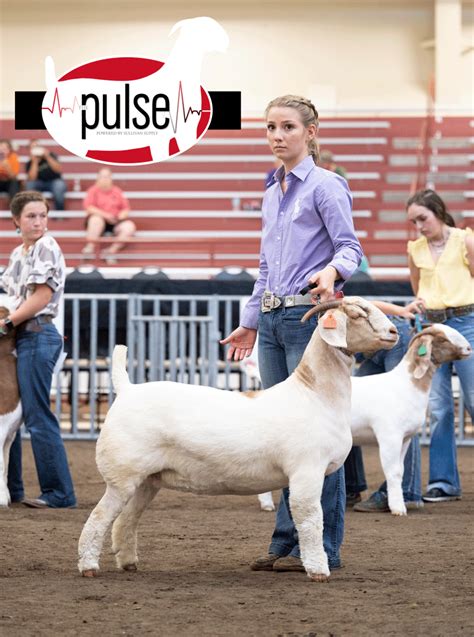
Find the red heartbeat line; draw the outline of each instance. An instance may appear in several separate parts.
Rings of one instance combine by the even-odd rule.
[[[178,124],[179,110],[181,105],[183,119],[185,124],[191,114],[200,116],[204,109],[194,109],[190,107],[186,110],[183,93],[182,82],[179,82],[178,97],[176,111],[176,116],[175,121],[170,117],[173,130],[174,133],[176,133]],[[205,112],[209,112],[208,110]]]
[[[80,108],[80,104],[76,97],[74,97],[73,107],[61,107],[58,89],[56,87],[53,101],[52,108],[46,107],[42,107],[42,110],[48,110],[52,115],[54,112],[56,103],[58,104],[59,115],[61,118],[64,111],[69,111],[74,113],[76,106]]]

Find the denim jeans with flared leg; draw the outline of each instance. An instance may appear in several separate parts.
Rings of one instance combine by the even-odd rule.
[[[458,375],[464,398],[466,408],[474,422],[474,357],[472,353],[469,358],[451,363],[445,363],[437,370],[433,378],[429,403],[431,431],[429,477],[428,488],[441,488],[447,495],[461,495],[461,487],[457,463],[457,458],[454,419],[454,402],[452,388],[452,376],[453,366]],[[444,323],[460,332],[469,342],[474,350],[474,313],[465,316],[448,318]]]
[[[50,395],[53,371],[62,348],[62,339],[53,324],[39,325],[36,331],[21,330],[17,336],[17,374],[25,426],[31,437],[31,443],[41,492],[39,497],[52,507],[57,508],[74,506],[76,501],[65,449],[60,433],[59,423],[50,408]],[[9,484],[9,489],[17,497],[23,491],[19,469],[21,465],[21,445],[15,444],[11,447],[9,475],[14,482]]]

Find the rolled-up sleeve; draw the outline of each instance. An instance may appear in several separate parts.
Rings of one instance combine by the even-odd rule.
[[[25,283],[29,289],[38,284],[45,284],[55,292],[62,284],[60,271],[58,267],[60,254],[58,248],[56,250],[54,245],[46,245],[39,241],[35,247],[33,261],[31,269]]]

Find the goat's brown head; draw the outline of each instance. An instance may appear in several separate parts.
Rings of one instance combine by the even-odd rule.
[[[318,323],[318,332],[323,340],[332,346],[347,349],[350,353],[360,352],[364,353],[384,349],[390,349],[398,342],[398,333],[396,328],[382,312],[371,303],[360,297],[346,297],[317,305],[309,310],[303,317],[301,321],[305,321],[316,313],[320,315]],[[332,319],[328,319],[328,315],[332,315]]]
[[[416,379],[422,378],[426,373],[432,364],[438,366],[444,363],[463,359],[469,357],[472,353],[472,349],[468,341],[456,330],[446,325],[440,324],[433,324],[420,332],[413,337],[409,346],[409,353],[414,365],[414,369],[413,374]]]

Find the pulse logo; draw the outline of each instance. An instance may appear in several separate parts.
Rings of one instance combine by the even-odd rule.
[[[166,160],[187,150],[197,143],[208,129],[212,115],[212,103],[208,93],[199,83],[204,53],[211,51],[225,51],[228,45],[228,35],[214,19],[202,17],[179,21],[173,28],[170,35],[179,32],[179,36],[166,62],[134,57],[121,57],[92,61],[70,71],[56,80],[53,59],[48,57],[45,63],[47,91],[43,100],[42,111],[44,123],[51,136],[60,144],[76,155],[103,163],[127,165],[154,163]]]

